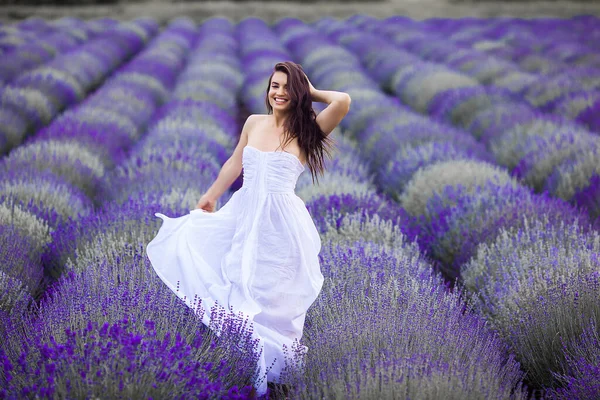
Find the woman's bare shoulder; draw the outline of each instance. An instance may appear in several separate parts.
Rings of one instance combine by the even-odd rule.
[[[252,122],[265,121],[269,116],[269,114],[251,114],[247,117],[246,121],[249,122],[254,123]]]
[[[248,136],[252,135],[251,134],[262,126],[263,126],[266,120],[265,118],[269,116],[265,114],[252,114],[247,117],[245,122],[244,124],[244,128],[247,132]]]

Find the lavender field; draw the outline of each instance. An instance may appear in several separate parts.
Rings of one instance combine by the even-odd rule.
[[[326,283],[307,315],[302,344],[309,348],[306,356],[290,348],[287,373],[294,399],[600,399],[600,21],[595,16],[566,19],[382,19],[359,15],[345,19],[322,18],[312,24],[288,17],[271,24],[252,16],[238,22],[214,17],[199,23],[179,17],[163,26],[150,17],[128,20],[32,19],[0,27],[0,375],[0,399],[43,398],[249,399],[258,356],[247,321],[213,314],[224,328],[219,337],[157,277],[144,251],[161,224],[153,214],[186,215],[213,181],[235,146],[247,115],[264,112],[268,77],[277,62],[291,60],[300,63],[317,89],[345,91],[353,98],[350,112],[332,135],[338,146],[334,159],[326,161],[327,173],[314,186],[308,173],[301,174],[296,187],[322,235],[321,267]],[[241,177],[218,203],[221,207],[241,185]]]

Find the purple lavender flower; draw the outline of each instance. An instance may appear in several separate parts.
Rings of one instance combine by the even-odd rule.
[[[52,397],[58,394],[77,397],[91,395],[116,397],[133,395],[151,398],[169,397],[176,393],[183,398],[213,397],[232,399],[249,396],[252,388],[248,376],[252,374],[251,363],[241,364],[246,360],[255,360],[251,357],[237,361],[236,366],[215,359],[211,334],[202,329],[185,336],[178,332],[165,331],[157,327],[156,321],[144,320],[142,329],[133,315],[124,314],[123,318],[112,323],[89,320],[86,325],[76,329],[66,326],[60,338],[51,337],[38,337],[38,341],[29,343],[19,360],[11,360],[4,350],[0,348],[0,373],[4,378],[2,396],[15,397],[25,394]],[[230,330],[219,339],[222,347],[229,347],[229,356],[234,357],[237,349],[224,341],[236,339],[235,324],[228,323]],[[232,371],[247,377],[234,379],[241,384],[231,386]]]
[[[312,199],[306,204],[308,210],[319,231],[324,233],[329,223],[339,229],[342,220],[346,215],[357,212],[366,217],[377,213],[382,219],[395,221],[398,224],[399,211],[397,206],[393,206],[390,202],[383,197],[373,194],[369,194],[363,197],[348,193],[339,195],[335,194],[328,196],[323,195]]]
[[[487,145],[496,138],[500,136],[506,131],[518,124],[528,123],[538,118],[541,114],[528,107],[520,107],[516,109],[510,104],[496,104],[484,110],[479,111],[472,119],[467,129],[480,139],[483,143]]]
[[[567,364],[566,373],[562,374],[556,374],[555,376],[563,386],[559,388],[548,390],[546,398],[551,399],[591,399],[600,397],[600,342],[598,338],[597,322],[592,322],[583,332],[580,338],[573,346],[563,343],[564,350]]]
[[[568,160],[575,158],[577,154],[593,148],[600,149],[600,138],[587,134],[570,130],[558,130],[560,131],[548,132],[542,137],[523,138],[522,142],[518,146],[518,152],[526,153],[513,170],[512,174],[517,177],[524,183],[537,191],[541,191],[544,187],[548,178],[552,174],[556,167]]]
[[[73,142],[60,142],[56,140],[39,140],[17,147],[8,157],[4,158],[0,164],[0,171],[6,173],[23,169],[27,170],[49,171],[62,178],[69,183],[79,188],[87,195],[92,198],[95,190],[104,175],[106,168],[102,160],[95,154],[83,146]]]

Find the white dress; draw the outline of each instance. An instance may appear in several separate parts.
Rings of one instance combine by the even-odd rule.
[[[261,383],[255,383],[259,395],[265,394],[267,381],[277,382],[284,365],[283,344],[291,351],[293,340],[301,338],[307,310],[315,300],[322,287],[323,281],[318,257],[321,247],[320,236],[304,202],[294,192],[297,180],[305,168],[295,155],[282,151],[265,152],[248,145],[243,150],[243,184],[218,211],[211,213],[196,209],[183,216],[171,218],[159,213],[154,214],[164,220],[156,236],[147,246],[147,254],[156,272],[163,282],[191,307],[195,296],[202,300],[202,307],[205,311],[201,321],[208,326],[210,322],[210,309],[214,303],[253,319],[254,338],[258,338],[262,354],[259,364],[261,377],[271,363],[276,362]]]

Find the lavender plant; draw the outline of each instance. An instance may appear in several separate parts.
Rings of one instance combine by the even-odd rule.
[[[580,135],[570,132],[558,132],[543,138],[534,138],[536,144],[532,145],[533,149],[528,151],[512,172],[516,176],[524,183],[538,191],[541,191],[552,172],[566,160],[572,159],[583,150],[588,151],[595,149],[600,149],[600,139],[589,135]],[[527,148],[530,144],[530,141],[526,140],[522,145]]]
[[[29,238],[34,245],[30,250],[33,254],[39,254],[46,244],[51,241],[51,235],[54,229],[49,226],[47,222],[24,209],[16,202],[7,201],[7,202],[0,204],[0,225],[14,227],[20,234]]]
[[[4,381],[0,394],[7,398],[26,396],[66,397],[108,396],[113,398],[124,397],[171,397],[176,393],[177,398],[238,399],[248,398],[252,388],[249,384],[229,386],[232,372],[250,374],[251,370],[242,371],[239,364],[234,368],[223,359],[219,360],[207,355],[218,345],[205,330],[199,330],[190,338],[185,338],[178,332],[157,332],[155,321],[145,320],[143,330],[137,329],[128,315],[115,323],[88,321],[84,328],[77,329],[65,328],[63,341],[51,337],[42,342],[34,342],[25,347],[17,362],[11,361],[0,348],[1,363],[0,378]],[[229,322],[229,339],[235,339],[235,325]]]
[[[498,338],[487,330],[483,321],[467,311],[458,293],[448,294],[415,247],[407,244],[391,248],[394,256],[383,246],[367,241],[356,242],[341,246],[327,240],[321,254],[322,266],[326,279],[322,293],[309,311],[303,342],[312,350],[302,362],[303,368],[290,368],[297,389],[291,397],[298,398],[440,398],[525,398],[520,382],[521,376],[518,365],[504,350]]]
[[[463,159],[470,159],[482,161],[491,161],[491,157],[481,145],[463,146],[449,142],[432,140],[423,144],[412,147],[408,146],[400,148],[387,164],[382,168],[377,177],[377,183],[384,191],[392,196],[395,200],[399,200],[407,185],[417,171],[440,162]]]
[[[431,101],[437,94],[449,89],[473,87],[478,85],[475,80],[467,76],[453,71],[440,65],[422,62],[418,64],[409,66],[398,71],[394,76],[392,83],[396,95],[400,97],[405,104],[409,104],[413,108],[422,113],[426,112]]]
[[[596,219],[596,226],[600,226],[600,202],[597,201],[600,197],[600,173],[592,177],[589,181],[590,183],[588,187],[580,191],[573,197],[572,202],[575,204],[588,211],[592,219]]]
[[[69,225],[62,226],[60,231],[55,231],[52,236],[52,242],[47,248],[43,256],[43,260],[48,274],[56,278],[60,276],[64,269],[78,271],[93,267],[100,262],[109,262],[116,266],[135,260],[139,262],[145,246],[155,235],[160,222],[152,213],[160,211],[175,214],[174,210],[167,209],[164,205],[156,203],[147,203],[144,198],[130,198],[126,203],[106,203],[102,209]]]
[[[61,142],[52,140],[33,142],[27,145],[20,146],[10,153],[8,157],[4,158],[0,164],[0,169],[5,173],[25,168],[29,170],[49,171],[62,178],[74,186],[79,188],[89,197],[93,197],[95,189],[100,185],[101,180],[105,173],[106,167],[102,160],[95,154],[83,146],[76,143]],[[76,164],[79,168],[72,168]]]
[[[391,220],[397,222],[402,212],[386,198],[372,193],[366,196],[359,196],[349,193],[344,194],[336,194],[328,196],[323,195],[314,198],[306,202],[306,206],[319,232],[324,232],[331,228],[340,229],[344,219],[347,215],[354,214],[358,214],[363,220],[376,214],[384,220]]]
[[[506,90],[495,88],[489,88],[482,86],[474,86],[472,87],[449,89],[439,93],[432,99],[428,106],[428,114],[435,118],[447,121],[454,125],[464,128],[470,125],[473,119],[479,111],[487,109],[495,104],[512,103],[512,95]],[[515,103],[511,106],[515,107]]]
[[[600,149],[598,146],[590,146],[579,151],[570,158],[563,161],[548,178],[545,188],[551,193],[556,196],[569,201],[578,193],[586,189],[590,184],[592,178],[596,175],[600,174],[600,167],[597,162]]]
[[[0,224],[0,253],[2,261],[0,265],[0,273],[2,274],[3,288],[3,293],[1,294],[0,309],[4,311],[10,311],[16,301],[25,293],[34,298],[39,294],[38,290],[44,281],[43,269],[41,263],[41,249],[36,247],[37,244],[16,227],[12,224]]]
[[[27,126],[25,130],[16,132],[12,141],[16,144],[20,143],[29,129],[35,129],[47,124],[58,111],[56,105],[51,102],[41,91],[34,88],[22,88],[9,86],[2,88],[0,95],[0,104],[3,109],[14,113],[25,118]]]
[[[533,73],[529,73],[525,71],[513,71],[506,74],[502,75],[498,77],[493,80],[493,85],[497,87],[505,89],[516,95],[519,95],[525,91],[529,86],[533,84],[538,80],[539,76]]]
[[[529,380],[537,387],[550,387],[558,384],[554,375],[568,373],[567,355],[571,354],[581,335],[590,325],[590,321],[596,324],[600,317],[600,308],[597,301],[600,292],[598,252],[600,248],[600,237],[597,232],[587,230],[576,222],[558,223],[547,218],[526,218],[520,229],[501,231],[494,242],[480,245],[474,258],[463,267],[463,283],[476,301],[476,306],[507,341],[523,365]],[[593,345],[584,350],[593,355],[599,352]]]
[[[452,160],[435,164],[417,171],[407,185],[400,199],[400,203],[405,210],[413,216],[426,215],[426,209],[428,200],[448,187],[460,186],[468,190],[474,190],[488,182],[492,182],[498,185],[508,184],[515,188],[518,184],[505,170],[491,164],[474,160]]]
[[[580,112],[577,117],[576,121],[586,126],[591,130],[595,132],[600,132],[600,113],[598,112],[600,109],[600,99],[594,103]]]
[[[535,195],[522,186],[502,185],[488,183],[471,191],[461,187],[446,187],[441,194],[435,195],[427,204],[427,213],[413,222],[417,225],[414,231],[419,237],[419,243],[431,252],[432,256],[441,262],[440,266],[447,276],[452,279],[459,277],[461,266],[473,256],[478,244],[493,241],[501,228],[507,229],[520,227],[525,216],[535,217],[547,216],[552,222],[573,221],[580,220],[589,230],[589,220],[586,214],[573,208],[565,202],[542,195]]]
[[[28,128],[29,123],[26,117],[13,108],[7,107],[2,107],[0,110],[0,154],[5,154],[10,149],[20,144],[24,135]]]
[[[567,374],[555,374],[555,376],[562,386],[558,388],[548,390],[545,398],[554,399],[574,399],[572,398],[589,399],[600,397],[600,348],[599,331],[595,322],[593,320],[581,335],[578,341],[570,345],[563,343],[563,347],[567,364]]]
[[[490,145],[490,149],[494,154],[499,164],[506,166],[511,170],[516,167],[521,160],[531,152],[536,150],[550,138],[559,137],[563,135],[571,135],[574,140],[581,141],[584,146],[591,139],[588,132],[579,127],[572,125],[566,125],[560,121],[548,118],[534,120],[530,123],[520,124],[509,130],[495,140]]]
[[[2,203],[14,202],[19,203],[21,207],[41,218],[54,228],[59,224],[71,218],[75,219],[88,214],[92,208],[92,204],[90,200],[85,194],[52,173],[20,169],[22,170],[5,173],[0,184],[0,199]]]

